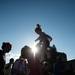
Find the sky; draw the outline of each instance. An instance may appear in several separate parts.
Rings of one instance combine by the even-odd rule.
[[[11,57],[14,57],[15,59],[19,57],[21,49],[23,46],[27,45],[31,47],[35,41],[35,40],[38,36],[35,32],[34,30],[36,26],[36,24],[40,24],[44,32],[51,36],[52,36],[53,40],[52,39],[51,45],[55,44],[58,52],[63,52],[67,54],[67,56],[68,60],[75,59],[75,0],[0,0],[0,48],[2,44],[2,42],[10,42],[12,44],[12,48],[11,52],[6,55],[7,56],[6,59],[7,63],[8,61]]]

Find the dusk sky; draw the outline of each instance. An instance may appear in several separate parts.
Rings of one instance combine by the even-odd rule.
[[[51,45],[55,44],[57,48],[57,49],[59,52],[63,52],[67,54],[67,56],[68,60],[73,59],[75,59],[75,0],[0,0],[0,46],[1,46],[3,41],[7,42],[7,41],[11,43],[12,43],[12,48],[11,52],[7,55],[7,60],[11,58],[12,57],[17,58],[20,53],[22,47],[26,45],[30,46],[31,47],[35,41],[35,40],[38,36],[35,32],[34,30],[36,26],[37,23],[41,25],[44,32],[45,32],[51,36],[52,36],[53,40],[51,44]]]

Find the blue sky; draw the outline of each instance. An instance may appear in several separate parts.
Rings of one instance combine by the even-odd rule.
[[[67,54],[68,60],[73,59],[75,58],[75,45],[74,47],[75,43],[75,0],[0,0],[0,47],[2,43],[2,42],[7,41],[11,42],[13,47],[11,51],[7,56],[8,57],[7,60],[11,57],[15,57],[14,58],[18,56],[19,53],[20,55],[20,51],[23,46],[26,45],[32,46],[34,42],[34,40],[38,37],[36,33],[34,31],[36,24],[38,23],[42,25],[43,31],[52,36],[53,38],[52,44],[55,44],[58,50],[58,51],[63,52],[65,52]]]

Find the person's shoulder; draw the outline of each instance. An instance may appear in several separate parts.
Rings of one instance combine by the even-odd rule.
[[[4,54],[3,53],[2,49],[1,51],[0,49],[0,55]]]
[[[42,34],[45,34],[45,32],[42,32]]]
[[[42,36],[43,35],[47,34],[45,32],[41,32]]]
[[[2,52],[1,48],[0,51],[1,52]]]
[[[44,32],[42,32],[42,35],[46,36],[47,34]]]
[[[20,63],[20,60],[18,59],[16,59],[14,63],[15,66],[16,64]]]
[[[16,61],[20,60],[21,59],[16,59]]]

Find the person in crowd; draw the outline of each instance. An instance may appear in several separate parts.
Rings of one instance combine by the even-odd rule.
[[[16,59],[16,60],[13,65],[12,67],[11,74],[12,75],[29,75],[28,60],[27,61],[28,51],[29,47],[28,46],[24,46],[21,50],[21,54],[19,59]]]
[[[5,61],[5,54],[10,52],[12,47],[12,45],[8,42],[3,42],[1,47],[2,49],[0,51],[0,74],[3,75],[4,75],[4,71]]]
[[[12,57],[9,62],[9,64],[8,62],[5,66],[4,73],[4,75],[11,75],[11,69],[14,62],[14,59]]]

